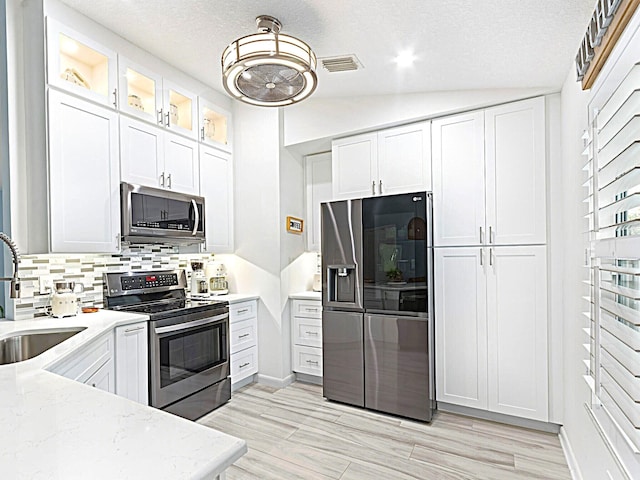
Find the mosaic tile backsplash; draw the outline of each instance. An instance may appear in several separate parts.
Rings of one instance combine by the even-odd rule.
[[[84,293],[78,293],[78,299],[81,306],[90,306],[103,307],[103,285],[102,276],[104,272],[125,271],[168,270],[181,268],[186,270],[189,286],[191,270],[190,265],[191,260],[202,260],[206,262],[213,259],[213,254],[180,254],[176,247],[160,245],[130,246],[117,255],[77,254],[22,255],[19,267],[19,275],[21,283],[21,298],[17,299],[15,320],[27,320],[47,316],[50,299],[50,293],[40,294],[40,277],[51,278],[55,281],[64,280],[84,284]]]

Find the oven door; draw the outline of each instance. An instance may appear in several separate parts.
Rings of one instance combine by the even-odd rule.
[[[230,373],[228,324],[229,317],[227,308],[225,313],[200,312],[151,322],[150,334],[150,402],[153,407],[162,408],[168,405],[227,378]]]

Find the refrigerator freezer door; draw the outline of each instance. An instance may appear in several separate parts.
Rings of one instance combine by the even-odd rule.
[[[332,311],[322,311],[323,364],[323,395],[328,399],[358,406],[364,406],[364,379],[363,356],[363,314],[354,312]]]
[[[322,283],[323,291],[322,295],[323,307],[344,310],[362,311],[362,200],[350,200],[326,203],[321,204],[322,220]]]
[[[432,415],[430,396],[429,328],[429,321],[424,318],[409,316],[377,315],[365,314],[364,321],[365,392],[365,406],[368,408],[430,422]]]

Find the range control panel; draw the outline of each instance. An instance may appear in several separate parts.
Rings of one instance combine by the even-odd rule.
[[[160,273],[156,274],[149,274],[121,277],[121,289],[124,291],[145,289],[149,288],[177,286],[178,284],[178,275],[175,273]]]

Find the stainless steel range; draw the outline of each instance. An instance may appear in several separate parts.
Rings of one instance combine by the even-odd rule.
[[[228,301],[194,301],[186,298],[186,275],[183,269],[163,271],[104,273],[104,294],[106,309],[143,313],[150,315],[149,334],[149,393],[150,405],[186,418],[195,420],[228,401],[231,395],[229,339],[229,314]]]

